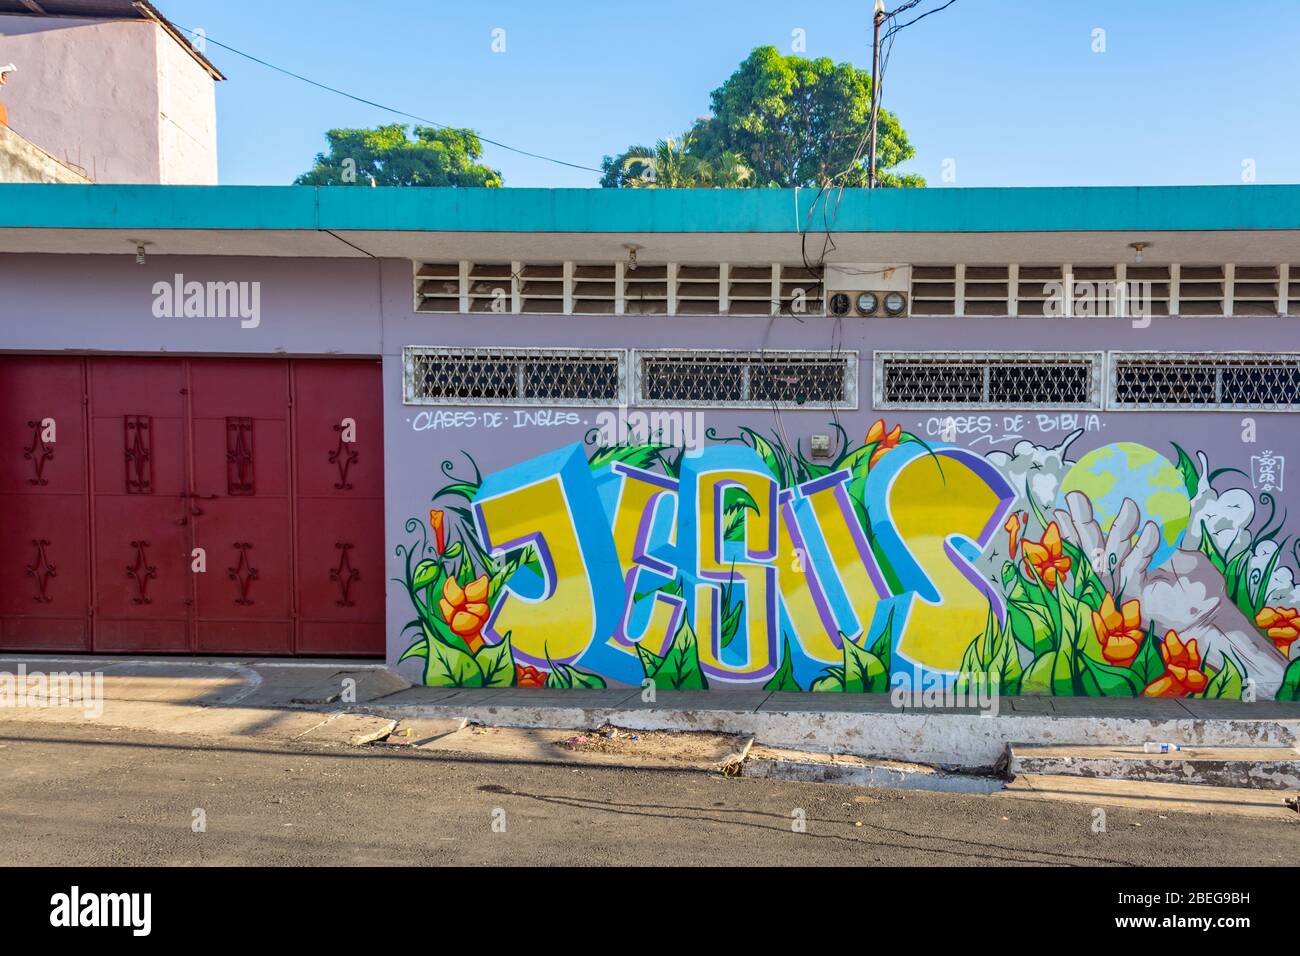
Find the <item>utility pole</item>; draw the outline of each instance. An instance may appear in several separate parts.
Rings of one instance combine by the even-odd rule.
[[[868,178],[867,185],[869,189],[875,187],[876,179],[877,134],[880,91],[880,37],[882,24],[886,18],[883,0],[875,0],[873,20],[873,58],[870,121],[868,164]]]

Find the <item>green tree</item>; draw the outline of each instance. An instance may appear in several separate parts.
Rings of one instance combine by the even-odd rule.
[[[812,186],[828,183],[850,186],[866,185],[867,136],[870,126],[871,75],[847,63],[835,65],[830,59],[784,56],[774,47],[757,47],[711,97],[712,115],[697,121],[684,141],[686,153],[715,171],[739,162],[751,173],[739,179],[719,177],[709,185]],[[896,173],[893,168],[916,154],[895,114],[882,109],[878,118],[877,181],[881,186],[925,186],[924,178]],[[628,161],[656,152],[634,146],[623,153],[603,160],[601,186],[635,186],[639,165]]]
[[[380,186],[460,186],[499,187],[503,184],[500,172],[478,162],[482,153],[481,141],[473,131],[464,129],[443,129],[416,125],[411,139],[404,124],[390,124],[371,129],[333,129],[326,132],[329,152],[316,155],[314,167],[296,179],[296,185],[319,185],[374,184]]]
[[[602,185],[638,188],[699,188],[744,186],[752,176],[752,172],[736,152],[723,152],[713,162],[694,154],[695,134],[691,130],[679,138],[670,137],[658,141],[653,149],[635,146],[616,159],[607,156],[602,162],[603,171]]]

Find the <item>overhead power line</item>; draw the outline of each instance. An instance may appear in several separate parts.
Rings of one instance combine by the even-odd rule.
[[[886,71],[896,35],[904,29],[951,6],[957,0],[950,0],[901,24],[897,22],[898,15],[918,6],[923,0],[909,0],[892,11],[886,11],[882,0],[877,0],[873,21],[874,30],[873,45],[872,105],[869,115],[869,144],[867,178],[869,189],[876,185],[877,129],[883,95],[883,87]],[[885,50],[882,62],[882,45]],[[886,22],[888,27],[881,31]]]
[[[957,0],[948,0],[948,2],[938,7],[925,12],[914,18],[904,23],[893,25],[886,35],[892,35],[918,22],[935,13],[940,12],[953,4]],[[909,4],[893,12],[890,16],[895,18],[898,14],[916,4]]]
[[[320,89],[381,110],[441,129],[456,130],[468,128],[442,123],[356,95],[310,78],[257,57],[190,29],[181,27],[190,36],[203,36],[203,40],[255,63]],[[600,173],[603,169],[565,161],[508,145],[476,133],[480,141],[517,154],[576,169]]]

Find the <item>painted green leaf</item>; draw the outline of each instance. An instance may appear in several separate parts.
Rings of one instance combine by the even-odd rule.
[[[1176,443],[1171,443],[1177,454],[1177,467],[1183,478],[1189,499],[1194,499],[1197,494],[1199,482],[1199,476],[1195,462],[1187,452]]]
[[[1015,588],[1018,578],[1018,574],[1015,564],[1010,561],[1005,561],[1001,570],[1001,576],[1004,592],[1008,594]]]
[[[803,690],[794,678],[794,673],[789,639],[785,636],[783,643],[782,663],[774,675],[764,686],[764,690],[779,692],[799,692]]]
[[[1208,556],[1221,574],[1226,573],[1226,561],[1224,555],[1219,552],[1205,522],[1201,521],[1201,537],[1200,550]]]
[[[1052,693],[1061,696],[1072,696],[1080,693],[1076,676],[1076,650],[1072,641],[1063,634],[1062,639],[1057,649],[1052,656],[1053,662],[1051,681]]]
[[[1004,564],[1003,573],[1004,589],[1008,588],[1007,593],[1010,599],[1046,607],[1052,599],[1049,592],[1035,576],[1027,576],[1020,566],[1009,561]]]
[[[1040,605],[1029,602],[1009,601],[1007,606],[1008,626],[1014,639],[1029,650],[1036,657],[1055,649],[1054,638],[1051,619],[1046,609]]]
[[[589,689],[598,689],[606,687],[606,683],[600,676],[582,671],[567,664],[550,662],[551,669],[548,675],[546,683],[547,688],[570,689],[576,688]]]
[[[472,501],[479,491],[479,485],[471,482],[454,482],[442,487],[434,496],[435,499],[450,495],[462,497],[468,500]]]
[[[746,489],[738,486],[732,486],[724,489],[723,495],[725,522],[724,541],[743,541],[743,530],[747,510],[760,515],[760,508]]]
[[[1050,619],[1053,637],[1053,645],[1059,647],[1064,634],[1062,600],[1065,595],[1065,587],[1060,582],[1055,589],[1048,589],[1036,570],[1031,567],[1023,578],[1026,599],[1043,607]]]
[[[731,605],[728,600],[728,610],[721,623],[720,643],[723,648],[728,647],[738,633],[744,607],[743,601],[738,601]],[[728,599],[730,594],[728,588]]]
[[[843,681],[843,691],[849,693],[881,693],[888,690],[889,682],[888,671],[880,660],[873,654],[859,647],[853,641],[842,637],[844,654]]]
[[[855,472],[860,465],[864,470],[871,454],[875,447],[875,443],[869,446],[861,446],[856,449],[846,449],[834,466],[832,470],[837,471],[846,469]]]
[[[783,460],[771,443],[755,432],[747,428],[741,430],[749,437],[754,449],[777,481],[779,486],[783,488],[788,486],[787,482],[793,478],[788,472]]]
[[[1255,593],[1250,599],[1249,609],[1241,608],[1253,623],[1256,617],[1266,604],[1269,587],[1278,562],[1282,554],[1283,548],[1279,546],[1273,553],[1258,582]]]
[[[1100,610],[1107,590],[1098,575],[1091,560],[1083,554],[1082,550],[1070,542],[1062,540],[1062,550],[1071,560],[1072,577],[1074,584],[1074,597],[1088,605],[1091,610]]]
[[[424,559],[416,566],[411,585],[416,590],[424,589],[443,575],[441,563],[430,559]]]
[[[894,609],[891,605],[882,629],[869,648],[870,652],[882,663],[887,671],[891,668],[892,656]]]
[[[964,653],[960,676],[956,683],[957,690],[968,690],[973,679],[977,676],[997,685],[998,692],[1004,695],[1018,693],[1023,674],[1022,668],[1014,640],[1009,639],[990,605],[984,632],[973,640]]]
[[[648,650],[638,643],[636,649],[643,668],[644,673],[647,678],[653,678],[655,674],[663,664],[665,658],[655,654]]]
[[[1205,699],[1224,699],[1241,700],[1244,683],[1244,676],[1241,670],[1231,658],[1225,656],[1223,667],[1209,678],[1206,688],[1199,694],[1195,696]]]
[[[490,570],[488,603],[493,604],[497,595],[501,589],[517,571],[523,568],[531,569],[536,573],[540,574],[540,564],[536,551],[532,545],[527,545],[512,552],[496,565],[495,570]]]
[[[419,657],[427,657],[429,650],[429,641],[427,637],[422,637],[410,645],[402,654],[398,659],[397,664],[409,659]]]
[[[1078,657],[1081,664],[1080,683],[1083,693],[1088,696],[1111,697],[1137,697],[1145,686],[1134,672],[1128,668],[1120,667],[1096,660],[1085,654]]]
[[[1275,698],[1279,701],[1300,701],[1300,657],[1291,661],[1283,675],[1283,679]]]
[[[1038,694],[1044,695],[1052,693],[1052,677],[1054,672],[1056,652],[1052,651],[1036,658],[1030,666],[1024,670],[1020,685],[1020,693],[1029,695]]]
[[[1130,667],[1136,679],[1144,688],[1158,678],[1164,673],[1164,663],[1159,651],[1161,640],[1156,631],[1155,624],[1151,624]]]
[[[457,583],[463,588],[475,579],[476,575],[472,563],[467,559],[461,561],[456,574]]]
[[[683,690],[687,689],[698,690],[707,689],[707,681],[699,663],[696,636],[684,617],[667,654],[662,659],[638,646],[638,651],[647,674],[654,682],[657,689]]]
[[[1023,674],[1023,668],[1016,643],[1001,631],[998,637],[998,651],[991,664],[990,673],[996,673],[999,678],[1000,694],[1007,695],[1018,693]]]
[[[589,466],[595,470],[607,464],[618,462],[642,469],[649,469],[662,460],[662,454],[672,446],[664,444],[650,443],[640,443],[600,448],[589,458]]]
[[[1055,592],[1057,617],[1053,622],[1059,633],[1053,673],[1053,692],[1059,695],[1081,695],[1087,693],[1084,687],[1085,662],[1081,658],[1089,657],[1095,662],[1104,663],[1101,653],[1100,642],[1095,633],[1091,618],[1091,608],[1070,594],[1063,584],[1059,584]]]
[[[503,687],[514,686],[516,679],[516,673],[509,633],[497,645],[485,645],[474,658],[480,669],[482,676],[482,687]]]
[[[429,643],[429,651],[426,661],[424,680],[425,686],[438,687],[483,687],[483,674],[472,656],[466,652],[437,640],[431,639]]]
[[[824,673],[813,681],[809,688],[811,692],[843,692],[845,687],[845,672],[844,667],[836,665],[827,667]]]

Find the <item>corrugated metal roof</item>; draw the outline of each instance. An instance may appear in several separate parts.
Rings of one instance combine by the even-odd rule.
[[[224,80],[225,76],[200,51],[196,50],[186,38],[184,33],[167,19],[159,10],[146,0],[0,0],[0,15],[15,15],[93,19],[137,19],[154,21],[171,36],[216,80]]]

